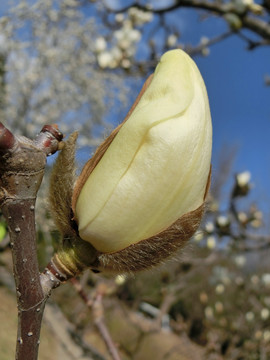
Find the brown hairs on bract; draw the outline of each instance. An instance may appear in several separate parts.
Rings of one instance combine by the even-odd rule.
[[[168,228],[155,236],[148,238],[117,252],[106,254],[99,254],[97,264],[92,264],[98,269],[115,273],[131,273],[140,271],[151,268],[164,262],[169,258],[175,256],[180,249],[182,249],[187,242],[193,235],[199,226],[204,212],[204,204],[195,210],[185,214],[181,217]]]
[[[153,74],[148,77],[143,86],[139,94],[123,122],[114,130],[112,132],[105,140],[97,149],[94,155],[85,165],[81,173],[76,182],[75,187],[73,192],[72,203],[72,208],[75,215],[75,209],[77,200],[81,190],[86,181],[103,156],[109,146],[112,142],[124,123],[125,123],[132,113],[137,105],[142,96],[150,84],[152,80]]]
[[[75,180],[75,173],[76,167],[75,162],[76,140],[77,142],[78,132],[74,132],[69,137],[67,141],[65,141],[63,148],[59,154],[53,167],[50,179],[49,198],[50,209],[56,226],[61,233],[65,236],[74,236],[76,233],[72,226],[72,216],[71,202]]]

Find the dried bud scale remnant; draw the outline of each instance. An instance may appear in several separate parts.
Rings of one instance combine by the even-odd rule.
[[[0,150],[9,150],[13,148],[15,146],[16,140],[13,134],[1,123],[0,124]]]
[[[158,264],[174,254],[193,234],[199,225],[203,212],[205,197],[210,185],[212,132],[211,118],[207,94],[203,80],[194,62],[182,50],[173,50],[164,54],[154,73],[146,82],[138,98],[125,120],[105,141],[97,150],[94,156],[85,166],[75,185],[72,201],[73,222],[69,219],[69,227],[74,230],[64,232],[71,234],[70,241],[71,245],[66,258],[69,268],[73,257],[78,261],[97,270],[106,270],[116,272],[129,272],[141,270]],[[77,247],[80,243],[80,254],[87,244],[91,246],[89,262],[86,255],[81,259]]]

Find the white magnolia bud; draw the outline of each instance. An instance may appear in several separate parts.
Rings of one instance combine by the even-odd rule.
[[[178,231],[178,238],[189,233],[190,238],[197,228],[203,212],[203,206],[209,180],[212,138],[212,126],[207,94],[203,80],[197,67],[191,58],[181,50],[172,50],[163,55],[152,78],[148,80],[132,109],[125,120],[98,149],[95,155],[85,166],[76,184],[73,197],[73,209],[80,237],[93,245],[95,249],[104,254],[119,252],[136,244],[143,246],[144,241],[156,238],[156,245],[165,233],[169,244],[169,234],[165,232],[174,224],[174,232]],[[188,221],[194,217],[194,224]]]

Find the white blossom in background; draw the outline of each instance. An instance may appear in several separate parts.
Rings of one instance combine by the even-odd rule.
[[[213,199],[209,205],[209,210],[212,212],[217,212],[219,209],[220,204],[219,203],[216,199]]]
[[[216,246],[216,240],[214,236],[209,236],[206,241],[207,247],[211,250],[215,248]]]
[[[258,228],[262,226],[262,221],[258,219],[255,219],[250,222],[250,223],[253,228]]]
[[[131,67],[131,61],[128,59],[122,59],[121,64],[121,66],[125,69],[127,69]]]
[[[124,284],[126,281],[126,276],[124,275],[117,275],[114,281],[115,281],[116,285],[120,286]]]
[[[236,256],[234,259],[235,263],[237,267],[242,268],[244,265],[245,267],[246,261],[246,257],[242,255],[238,255],[240,256]]]
[[[130,19],[135,26],[140,26],[144,25],[144,24],[152,21],[153,19],[153,13],[150,11],[144,11],[133,7],[128,10],[128,15]]]
[[[115,21],[119,23],[122,23],[124,21],[125,17],[123,13],[119,13],[115,15]]]
[[[209,39],[207,36],[202,36],[200,40],[200,44],[202,45],[206,45],[204,46],[208,45]]]
[[[224,285],[220,283],[220,284],[217,285],[215,289],[216,294],[220,295],[224,293],[225,289],[225,286]]]
[[[131,20],[123,18],[121,21],[121,26],[118,30],[114,31],[112,36],[111,43],[111,47],[107,46],[105,38],[100,38],[96,40],[96,45],[97,61],[99,65],[102,69],[111,68],[121,67],[127,69],[131,67],[131,60],[135,54],[137,44],[141,38],[141,32],[133,27],[133,24]]]
[[[248,217],[246,213],[241,211],[242,212],[238,212],[237,216],[239,221],[244,224],[248,221]]]
[[[104,37],[96,40],[96,44],[97,62],[102,69],[108,68],[113,69],[119,67],[124,69],[128,69],[131,67],[133,58],[136,52],[137,45],[141,39],[142,35],[140,28],[146,23],[152,21],[153,15],[151,11],[143,11],[134,7],[133,7],[128,10],[127,14],[120,13],[116,14],[114,18],[117,25],[117,29],[106,37],[110,38],[110,46],[108,46],[108,41]]]
[[[102,54],[107,48],[106,38],[100,35],[101,24],[97,26],[93,18],[86,15],[81,11],[79,2],[72,0],[64,0],[59,3],[54,0],[39,0],[31,6],[25,1],[20,3],[8,13],[5,18],[0,19],[0,50],[6,54],[6,68],[4,105],[1,109],[1,118],[8,119],[7,126],[26,135],[31,136],[40,130],[45,123],[55,123],[59,124],[61,131],[67,133],[76,130],[81,131],[80,141],[84,144],[90,145],[91,132],[99,125],[104,125],[104,116],[113,103],[116,88],[124,89],[122,77],[109,72],[104,72],[97,69],[97,52],[104,55],[98,60],[104,66],[112,68],[118,64],[112,60],[112,55]],[[118,101],[125,102],[125,91],[120,91]]]
[[[97,58],[99,66],[102,68],[113,67],[114,63],[114,59],[112,55],[109,51],[105,51],[98,54]]]
[[[200,40],[200,44],[202,47],[201,54],[206,57],[207,56],[210,54],[210,49],[207,45],[209,44],[209,38],[205,36],[202,36]]]
[[[170,34],[167,39],[167,45],[170,47],[175,47],[177,44],[178,38],[176,34]]]
[[[263,320],[267,320],[269,318],[270,314],[270,312],[268,308],[263,308],[260,313],[262,321]]]
[[[212,320],[214,317],[214,312],[212,307],[208,306],[207,306],[204,311],[205,315],[206,318],[210,320]]]
[[[255,317],[254,313],[251,311],[250,311],[246,313],[245,316],[246,320],[249,322],[250,322],[254,321]]]
[[[140,31],[133,28],[131,21],[127,20],[124,20],[122,28],[114,32],[114,36],[116,40],[119,47],[123,50],[127,50],[139,41],[141,37],[141,35]]]
[[[95,48],[96,52],[101,52],[105,50],[107,46],[107,45],[106,41],[104,37],[98,37],[95,42]]]
[[[262,211],[258,210],[254,211],[253,215],[255,219],[260,220],[264,219],[263,218],[263,214]]]
[[[129,58],[133,57],[136,51],[136,46],[139,41],[141,38],[141,32],[133,27],[133,23],[128,19],[126,19],[123,23],[121,28],[118,30],[114,32],[114,37],[116,45],[122,52],[123,56],[123,58]]]
[[[213,233],[215,229],[214,223],[211,221],[207,221],[205,225],[205,228],[206,232],[211,233]]]
[[[227,216],[223,215],[219,215],[216,220],[218,226],[222,228],[226,227],[230,224],[230,220]]]
[[[267,273],[263,274],[261,280],[262,278],[262,282],[266,287],[270,287],[270,273]]]
[[[270,331],[269,330],[265,330],[263,333],[263,337],[264,341],[269,342],[270,342]]]
[[[196,242],[200,242],[202,239],[203,241],[204,235],[202,231],[197,231],[194,235],[193,237]]]
[[[257,210],[256,210],[252,212],[253,219],[250,223],[252,227],[257,228],[261,227],[263,223],[263,213],[261,211]]]
[[[251,177],[251,173],[249,171],[245,171],[245,172],[238,173],[236,176],[236,180],[239,187],[243,187],[248,185],[250,181]]]

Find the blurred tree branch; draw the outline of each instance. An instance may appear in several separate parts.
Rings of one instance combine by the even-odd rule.
[[[256,8],[250,8],[243,2],[236,3],[232,2],[228,2],[224,3],[219,1],[191,0],[177,0],[174,4],[169,6],[165,6],[161,8],[155,8],[150,1],[148,5],[142,5],[137,1],[136,1],[128,6],[126,6],[116,9],[111,8],[106,3],[106,8],[109,12],[120,13],[128,11],[131,8],[136,8],[143,11],[150,12],[160,15],[166,13],[168,13],[183,7],[205,10],[214,14],[221,16],[231,13],[235,14],[241,18],[243,28],[246,28],[256,33],[260,36],[265,39],[270,40],[270,27],[269,22],[258,16],[262,15],[264,11],[269,14],[269,9],[260,5]],[[257,16],[257,17],[254,16],[254,12]]]
[[[93,299],[90,299],[84,289],[81,285],[79,280],[76,278],[72,278],[70,281],[76,290],[78,294],[88,308],[92,310],[94,319],[94,323],[106,345],[109,352],[113,360],[121,360],[115,345],[107,328],[105,323],[103,306],[102,301],[103,293],[97,288],[96,293]]]

